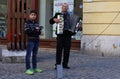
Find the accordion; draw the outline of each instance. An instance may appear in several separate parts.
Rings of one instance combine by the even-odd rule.
[[[58,18],[60,22],[58,23],[57,24],[57,34],[63,34],[64,23],[64,19],[62,13],[61,15],[57,15],[57,20]]]
[[[79,30],[82,31],[82,20],[80,19],[76,26],[75,32],[78,32]]]
[[[77,32],[75,31],[79,29],[77,28],[79,24],[79,17],[75,15],[71,14],[73,15],[70,15],[70,28],[69,30],[73,35]]]

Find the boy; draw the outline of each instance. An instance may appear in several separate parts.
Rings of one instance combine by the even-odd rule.
[[[39,44],[39,36],[41,33],[41,27],[40,29],[39,24],[36,20],[37,16],[37,12],[35,10],[31,10],[33,11],[30,11],[29,18],[29,20],[25,22],[25,24],[24,28],[26,35],[27,33],[28,38],[27,45],[26,60],[26,69],[25,73],[31,75],[35,73],[33,72],[42,72],[42,70],[37,68],[37,56]],[[32,69],[30,66],[30,62],[31,52],[32,54]]]

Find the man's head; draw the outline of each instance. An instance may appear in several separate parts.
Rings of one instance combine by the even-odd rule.
[[[62,12],[64,12],[64,13],[68,11],[69,7],[67,3],[63,3],[62,6]]]
[[[37,16],[37,11],[35,10],[31,10],[29,15],[29,19],[32,21],[36,20]]]

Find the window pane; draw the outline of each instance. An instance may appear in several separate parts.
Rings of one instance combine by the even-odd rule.
[[[7,28],[7,23],[6,19],[7,13],[7,0],[0,0],[0,37],[5,37],[6,36]]]

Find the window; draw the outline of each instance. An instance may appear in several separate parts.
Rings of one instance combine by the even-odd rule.
[[[6,37],[7,29],[7,18],[6,20],[7,16],[7,0],[1,0],[0,3],[0,38],[2,38]]]
[[[54,8],[54,1],[58,1],[56,0],[48,0],[50,1],[46,0],[41,0],[40,4],[41,2],[40,6],[41,10],[40,15],[40,23],[43,27],[44,25],[44,31],[43,29],[44,34],[43,38],[41,35],[42,38],[49,39],[55,39],[56,35],[55,33],[56,27],[55,28],[51,27],[53,26],[49,24],[49,20],[52,16],[53,18]],[[83,0],[74,0],[74,3],[73,10],[72,10],[74,14],[81,17],[82,18],[83,11],[82,13],[83,6],[82,8],[82,6]],[[77,34],[77,38],[76,36],[73,36],[73,39],[77,40],[81,40],[80,39],[82,35],[82,32],[80,32]],[[71,0],[64,0],[65,1],[73,1]],[[61,1],[63,1],[61,0],[59,0]]]

